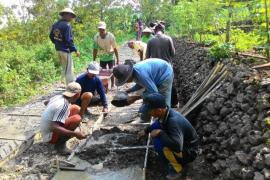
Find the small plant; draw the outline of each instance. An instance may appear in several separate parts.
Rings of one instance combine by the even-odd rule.
[[[219,61],[223,59],[223,58],[227,58],[231,57],[233,48],[233,45],[225,43],[226,44],[221,44],[214,46],[209,50],[208,54],[210,58],[211,59],[215,61]]]

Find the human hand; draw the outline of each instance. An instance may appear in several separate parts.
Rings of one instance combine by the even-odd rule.
[[[156,137],[160,135],[161,129],[154,129],[156,130],[152,130],[150,134],[152,138],[153,137]]]
[[[84,132],[80,131],[76,132],[73,133],[75,133],[75,137],[80,140],[83,139],[85,139],[87,137]]]
[[[80,57],[80,53],[81,52],[77,51],[75,53],[77,57]]]
[[[104,116],[104,117],[108,115],[108,108],[106,107],[104,107],[102,111]]]
[[[128,105],[133,104],[138,98],[135,96],[129,96],[127,100]]]

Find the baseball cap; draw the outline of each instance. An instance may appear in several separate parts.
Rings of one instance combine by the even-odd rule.
[[[95,63],[93,62],[89,64],[87,70],[88,73],[95,74],[95,75],[99,74],[100,68],[100,67],[98,63]]]
[[[153,31],[149,28],[147,27],[141,32],[146,33],[152,33]]]
[[[106,23],[102,21],[98,23],[98,29],[104,29],[105,31],[106,27]]]
[[[165,108],[167,107],[165,97],[159,93],[151,93],[153,94],[146,95],[143,99],[144,104],[140,107],[139,112],[141,113],[145,113],[153,109],[161,108]]]
[[[81,87],[79,83],[75,82],[72,82],[68,84],[66,88],[65,92],[63,92],[63,95],[67,97],[72,97],[78,93],[82,92],[81,91]]]

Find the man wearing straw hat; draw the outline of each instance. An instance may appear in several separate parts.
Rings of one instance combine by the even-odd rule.
[[[147,44],[149,40],[150,40],[155,37],[154,36],[152,33],[154,32],[149,28],[147,27],[141,32],[143,33],[142,38],[142,42],[146,43]]]
[[[81,85],[75,82],[67,84],[66,91],[61,95],[57,95],[49,100],[47,106],[42,115],[41,120],[41,125],[40,125],[43,142],[47,142],[51,144],[55,144],[55,147],[58,152],[62,154],[67,154],[71,152],[66,147],[66,142],[69,138],[74,137],[79,138],[77,139],[82,139],[86,138],[85,133],[78,131],[74,131],[79,125],[81,121],[81,116],[79,115],[80,107],[76,105],[70,105],[73,103],[80,97],[81,91]]]
[[[70,23],[76,16],[74,12],[69,8],[66,8],[59,12],[60,17],[61,15],[61,19],[52,26],[49,37],[54,44],[61,64],[62,66],[62,76],[65,77],[66,83],[67,84],[74,81],[73,66],[73,62],[71,56],[71,52],[75,52],[77,57],[81,56],[80,55],[80,52],[79,52],[74,44],[73,40],[72,29]]]

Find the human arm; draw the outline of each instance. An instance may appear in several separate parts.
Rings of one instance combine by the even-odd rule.
[[[76,137],[78,139],[82,139],[86,138],[86,135],[82,132],[77,132],[69,130],[61,126],[60,125],[58,122],[53,122],[52,125],[52,131],[60,135],[62,135],[70,137]]]
[[[119,63],[119,58],[118,49],[116,48],[114,48],[114,51],[116,58],[117,61],[116,62],[117,66]]]
[[[151,57],[151,48],[150,50],[151,46],[150,41],[147,43],[146,54],[145,59],[147,59]]]
[[[111,45],[115,54],[116,58],[116,63],[118,66],[119,62],[119,55],[116,42],[115,38],[113,34],[111,34]]]
[[[181,129],[180,129],[176,126],[172,126],[168,127],[168,132],[170,132],[170,135],[168,135],[165,131],[161,131],[159,135],[159,136],[161,140],[164,145],[164,146],[168,147],[174,151],[177,152],[179,152],[183,150],[183,143],[184,139],[183,134]]]
[[[143,87],[137,84],[134,85],[134,86],[129,89],[128,89],[124,92],[128,93],[131,93],[139,90],[143,88]]]
[[[96,79],[97,91],[100,96],[101,101],[103,106],[103,108],[108,108],[108,104],[107,99],[105,94],[105,90],[103,89],[105,89],[100,79],[98,78]]]
[[[72,32],[71,26],[69,25],[67,25],[67,26],[64,37],[65,37],[65,41],[67,45],[69,48],[70,52],[75,52],[78,57],[80,54],[75,45],[74,44]]]
[[[170,49],[169,47],[170,55],[172,57],[174,57],[175,53],[175,49],[172,38],[169,38],[170,47],[169,45]]]
[[[93,49],[93,61],[96,61],[96,59],[98,51],[97,49]]]
[[[55,43],[54,39],[53,26],[50,32],[49,37],[52,43]]]
[[[127,100],[127,101],[129,105],[134,103],[136,101],[142,98],[141,97],[141,96],[136,95],[134,96],[129,96]]]
[[[143,56],[144,52],[142,50],[138,50],[140,58],[140,62],[141,61],[144,59]]]

